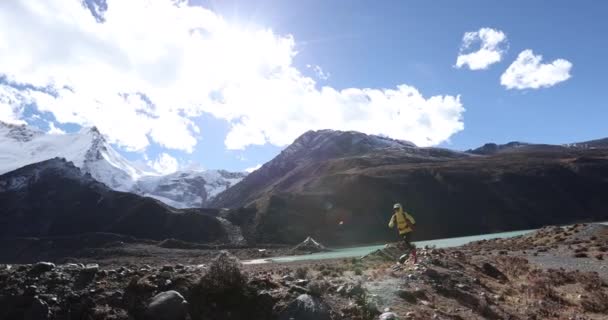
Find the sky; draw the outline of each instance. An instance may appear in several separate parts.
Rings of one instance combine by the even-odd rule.
[[[26,123],[56,134],[75,132],[82,127],[96,126],[123,155],[166,173],[190,166],[237,171],[252,169],[271,159],[303,132],[320,129],[353,130],[411,141],[420,146],[437,146],[460,150],[472,149],[488,142],[505,143],[511,141],[567,143],[607,137],[608,107],[604,92],[608,85],[608,36],[608,3],[601,1],[353,1],[333,1],[129,0],[8,0],[0,2],[0,120],[13,123]]]

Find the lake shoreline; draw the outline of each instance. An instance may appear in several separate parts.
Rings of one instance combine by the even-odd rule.
[[[200,314],[213,314],[215,319],[225,318],[227,314],[240,315],[233,319],[244,319],[255,314],[257,319],[281,319],[302,299],[324,308],[330,320],[354,319],[367,320],[376,319],[384,311],[393,312],[402,319],[449,319],[559,318],[582,315],[589,319],[601,319],[608,315],[605,299],[608,295],[608,270],[604,259],[608,258],[608,226],[579,224],[568,227],[547,227],[525,235],[502,239],[481,240],[451,248],[419,248],[419,263],[396,264],[394,257],[399,254],[399,247],[389,245],[384,253],[354,258],[300,261],[251,265],[242,265],[237,258],[226,252],[197,258],[180,259],[179,255],[152,258],[149,252],[138,256],[125,256],[95,261],[93,257],[56,265],[42,262],[24,265],[0,265],[0,311],[0,318],[11,319],[6,312],[16,315],[43,310],[49,319],[64,319],[67,314],[77,314],[93,319],[147,319],[145,311],[158,294],[179,294],[189,306],[184,312],[192,319],[204,319]],[[216,296],[225,290],[234,290],[242,301],[235,305],[225,304],[226,299]],[[216,291],[210,277],[229,287]]]

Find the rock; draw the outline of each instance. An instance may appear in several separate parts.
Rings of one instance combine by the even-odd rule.
[[[507,280],[507,277],[499,270],[494,266],[487,262],[482,265],[482,269],[483,273],[493,278],[500,280]]]
[[[457,283],[455,286],[459,289],[464,290],[466,290],[464,291],[471,289],[466,284],[462,283]]]
[[[281,278],[285,281],[289,281],[290,282],[295,280],[292,276],[288,275],[285,276]]]
[[[410,303],[413,304],[417,302],[417,298],[416,296],[413,292],[405,290],[398,290],[396,294],[401,298]]]
[[[347,296],[351,297],[356,296],[360,296],[364,294],[365,292],[365,291],[361,285],[362,284],[357,284],[357,285],[350,287],[347,288],[346,292]]]
[[[303,279],[299,279],[295,281],[295,285],[302,286],[306,286],[309,282],[309,280]]]
[[[25,311],[23,319],[26,320],[43,320],[50,319],[50,311],[49,307],[47,303],[40,299],[35,298],[29,308]]]
[[[399,319],[397,315],[398,314],[396,314],[392,312],[384,312],[386,313],[382,313],[379,317],[380,320],[397,320]]]
[[[299,293],[302,294],[309,293],[309,290],[305,288],[300,286],[294,285],[295,286],[291,286],[289,290],[291,292]]]
[[[421,304],[425,306],[427,306],[431,308],[434,308],[434,305],[429,301],[425,300],[421,300],[420,303]]]
[[[90,274],[95,274],[97,273],[99,269],[99,265],[97,264],[87,264],[82,270],[82,272]]]
[[[293,251],[308,252],[317,252],[328,251],[328,249],[324,246],[309,236],[302,242],[296,246],[292,249]]]
[[[318,298],[313,297],[307,294],[302,294],[288,305],[279,315],[279,320],[330,320],[330,316],[329,309],[325,303]]]
[[[436,280],[442,278],[442,275],[436,270],[431,268],[427,268],[423,273],[425,275],[434,280]]]
[[[374,294],[372,294],[364,297],[365,299],[364,306],[366,310],[366,312],[373,315],[374,316],[379,315],[382,313],[379,311],[381,302],[379,296]]]
[[[37,286],[33,285],[30,285],[26,287],[24,291],[24,294],[28,296],[33,296],[37,295],[38,291],[38,290]]]
[[[32,266],[31,272],[34,273],[42,273],[46,272],[51,271],[56,268],[55,264],[48,262],[38,262]]]
[[[158,294],[151,299],[146,309],[145,313],[146,319],[155,320],[178,320],[185,319],[186,317],[188,307],[188,303],[181,294],[172,290],[164,292]]]
[[[346,294],[346,286],[342,285],[340,286],[336,289],[336,293],[343,295]]]

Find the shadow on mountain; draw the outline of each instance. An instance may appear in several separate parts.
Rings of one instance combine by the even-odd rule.
[[[114,191],[81,171],[71,163],[58,158],[30,165],[0,176],[0,232],[3,238],[17,238],[32,237],[43,238],[64,237],[92,233],[98,233],[97,237],[88,237],[89,242],[127,241],[133,238],[157,240],[174,239],[190,242],[206,243],[211,242],[228,242],[228,237],[216,215],[220,214],[218,210],[188,209],[174,209],[156,200],[128,193]]]
[[[324,130],[304,134],[275,158],[234,186],[217,196],[212,204],[218,207],[236,207],[243,206],[257,209],[256,221],[245,226],[253,242],[296,243],[309,236],[329,245],[349,245],[397,239],[395,231],[387,228],[393,202],[400,202],[413,214],[418,222],[415,235],[419,240],[535,228],[550,224],[608,220],[608,151],[595,142],[591,148],[587,143],[564,146],[513,143],[505,145],[490,145],[465,153],[436,148],[418,148],[409,143],[352,132]]]

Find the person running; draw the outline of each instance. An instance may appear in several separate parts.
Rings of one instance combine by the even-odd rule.
[[[393,205],[393,214],[388,224],[389,228],[393,228],[396,224],[400,237],[403,239],[405,247],[407,253],[403,255],[399,258],[399,262],[403,263],[412,255],[415,263],[417,263],[417,257],[416,250],[415,246],[411,242],[411,237],[414,230],[415,223],[415,219],[408,213],[404,211],[402,206],[399,202]]]

